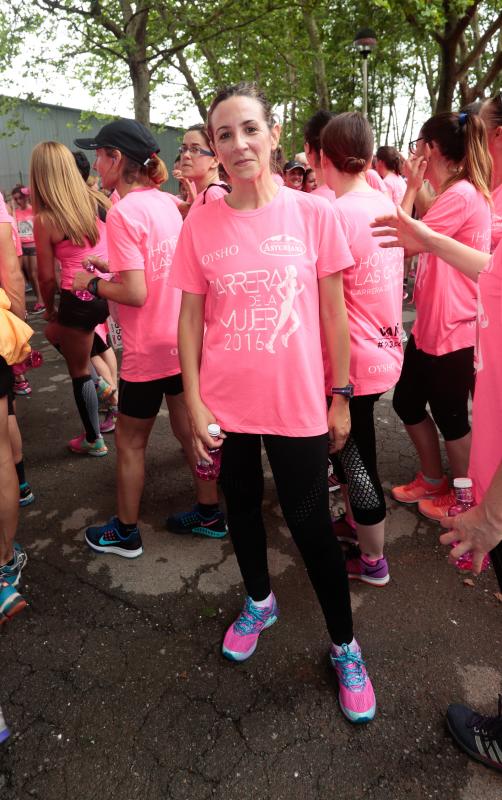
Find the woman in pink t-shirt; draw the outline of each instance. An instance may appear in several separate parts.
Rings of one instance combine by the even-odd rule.
[[[312,192],[314,195],[324,197],[332,203],[336,202],[336,193],[327,185],[321,164],[321,133],[323,129],[334,116],[331,112],[323,110],[319,110],[308,120],[304,127],[304,150],[310,168],[314,170],[316,177],[317,186]]]
[[[488,146],[493,162],[492,185],[492,199],[493,203],[492,216],[492,227],[491,248],[493,252],[502,238],[502,96],[500,91],[495,97],[487,100],[482,105],[479,113],[487,128]]]
[[[392,200],[396,206],[401,204],[403,198],[406,190],[406,182],[401,175],[401,157],[396,148],[388,146],[380,146],[376,153],[376,170],[383,181]]]
[[[382,394],[394,386],[400,375],[403,358],[402,345],[402,296],[403,252],[400,248],[380,249],[369,226],[375,217],[392,212],[393,204],[389,198],[369,186],[365,178],[365,167],[373,151],[373,135],[369,124],[361,113],[350,112],[336,115],[322,131],[321,140],[323,173],[328,184],[337,193],[335,206],[355,263],[353,267],[343,271],[345,301],[348,312],[351,341],[350,380],[354,388],[354,396],[350,399],[351,433],[345,447],[334,458],[335,473],[345,488],[346,514],[334,522],[334,532],[341,540],[359,544],[361,557],[346,561],[349,578],[360,580],[374,586],[383,586],[389,582],[388,564],[383,554],[386,507],[383,489],[378,475],[374,415],[374,406]],[[332,383],[328,367],[326,383],[328,390]]]
[[[106,223],[110,272],[114,279],[107,282],[80,272],[74,277],[74,288],[88,290],[97,297],[103,297],[113,302],[118,315],[123,344],[116,437],[117,457],[117,514],[108,523],[86,529],[86,542],[95,551],[133,558],[142,555],[143,547],[138,524],[139,511],[145,476],[145,455],[149,437],[164,399],[167,403],[172,431],[180,442],[193,473],[196,465],[191,439],[191,432],[185,405],[177,342],[177,330],[181,293],[168,285],[172,260],[182,222],[172,195],[158,190],[167,178],[167,169],[158,155],[159,147],[149,130],[139,122],[121,119],[104,126],[94,139],[79,139],[74,143],[83,149],[96,150],[95,168],[100,176],[104,190],[115,186],[121,199],[109,212]],[[198,504],[190,511],[173,515],[167,519],[168,529],[178,533],[193,533],[219,539],[226,535],[225,519],[219,508],[216,482],[196,479]]]
[[[31,284],[36,296],[36,301],[31,313],[38,314],[43,313],[45,310],[39,284],[36,251],[34,236],[33,224],[34,212],[30,200],[30,192],[28,188],[18,185],[12,191],[12,199],[14,203],[13,212],[14,221],[15,220],[22,249],[23,269],[27,277]]]
[[[393,498],[404,503],[418,503],[419,512],[432,519],[439,520],[446,515],[452,502],[452,494],[442,468],[437,427],[443,436],[453,477],[466,476],[471,438],[468,414],[468,399],[474,388],[474,348],[476,332],[476,287],[473,281],[433,254],[421,254],[415,287],[416,320],[406,349],[402,375],[395,389],[393,404],[417,451],[421,470],[412,482],[392,488]],[[434,116],[425,123],[416,142],[412,144],[414,153],[409,163],[410,175],[402,206],[409,214],[424,178],[428,178],[436,193],[436,198],[422,220],[433,229],[482,251],[489,251],[491,235],[490,183],[491,166],[484,123],[476,116],[466,112],[456,113],[445,112]]]
[[[219,175],[219,163],[211,145],[206,127],[202,123],[191,126],[184,135],[182,144],[179,149],[180,161],[181,181],[184,185],[187,192],[187,200],[186,207],[180,205],[179,209],[184,217],[189,210],[221,197],[229,191],[228,185],[221,181]]]
[[[30,173],[34,212],[34,235],[37,249],[40,283],[49,324],[45,332],[47,339],[60,347],[72,379],[75,403],[85,432],[68,443],[73,452],[98,456],[106,455],[107,449],[100,431],[97,397],[89,366],[96,325],[105,321],[108,315],[108,306],[106,301],[90,297],[80,298],[72,292],[73,275],[82,268],[82,262],[93,256],[103,260],[107,258],[105,226],[98,213],[98,196],[85,185],[70,150],[58,142],[41,142],[33,149],[31,160]],[[55,306],[57,288],[55,270],[55,259],[61,263],[61,285],[58,309]]]
[[[207,448],[222,446],[220,482],[226,498],[229,529],[247,594],[243,611],[225,633],[222,653],[231,660],[242,661],[253,655],[260,633],[278,620],[278,606],[271,590],[267,561],[267,540],[262,515],[263,485],[261,451],[262,440],[270,462],[284,516],[302,556],[323,611],[332,642],[330,656],[339,679],[341,709],[354,722],[368,722],[375,713],[375,698],[358,645],[353,636],[348,582],[340,547],[331,530],[327,485],[328,432],[335,448],[343,447],[349,431],[348,392],[349,340],[341,272],[353,262],[332,206],[326,200],[275,185],[270,170],[271,154],[277,147],[281,127],[274,121],[269,102],[254,84],[240,84],[222,91],[213,101],[209,113],[210,142],[232,181],[232,193],[191,212],[184,224],[175,255],[171,283],[183,290],[179,329],[179,344],[187,399],[198,457],[212,461]],[[334,384],[334,401],[326,415],[319,310],[327,340]],[[217,422],[225,433],[215,442],[208,433],[208,424]]]

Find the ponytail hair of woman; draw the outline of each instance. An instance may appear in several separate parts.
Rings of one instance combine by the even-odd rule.
[[[358,174],[365,170],[372,157],[374,140],[371,128],[366,118],[359,112],[346,112],[334,116],[323,129],[321,135],[321,147],[324,154],[332,163],[337,170],[350,174]]]
[[[382,146],[377,149],[376,155],[376,159],[381,161],[389,171],[393,172],[397,175],[401,175],[401,157],[397,149],[391,146]]]
[[[157,187],[164,183],[168,178],[168,171],[166,165],[158,155],[154,153],[147,160],[146,164],[141,164],[122,153],[122,179],[128,184],[138,183],[144,185],[149,185],[153,187]],[[112,156],[115,151],[113,148],[104,148],[108,155]]]
[[[458,166],[458,170],[446,183],[443,187],[443,191],[457,181],[463,179],[468,181],[491,202],[490,188],[491,184],[492,161],[489,153],[487,136],[485,124],[477,114],[472,114],[466,111],[460,113],[444,112],[437,114],[429,119],[422,128],[421,135],[426,141],[437,145],[442,156]]]

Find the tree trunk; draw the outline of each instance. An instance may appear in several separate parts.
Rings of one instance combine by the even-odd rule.
[[[147,64],[132,58],[129,61],[129,69],[134,95],[134,111],[135,119],[146,126],[150,126],[150,76]]]
[[[313,73],[317,96],[318,104],[321,109],[329,109],[330,102],[328,85],[326,75],[325,63],[322,48],[321,39],[317,22],[312,11],[303,6],[302,13],[305,26],[309,39],[312,51],[312,63]]]
[[[177,53],[178,68],[185,80],[188,88],[196,105],[203,122],[207,122],[207,107],[203,100],[196,82],[194,78],[184,54],[182,50]]]
[[[435,111],[437,113],[447,111],[451,111],[456,84],[456,41],[453,42],[447,39],[443,39],[439,44],[441,54],[440,61],[439,88]]]

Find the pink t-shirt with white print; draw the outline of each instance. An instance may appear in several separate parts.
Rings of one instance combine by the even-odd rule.
[[[417,348],[431,355],[439,356],[475,345],[476,337],[477,295],[476,283],[435,255],[428,253],[420,255],[414,294],[417,314],[413,329]],[[480,251],[489,252],[491,239],[491,208],[485,197],[467,180],[459,180],[436,198],[423,220],[432,229]]]
[[[291,437],[304,437],[324,434],[327,430],[323,366],[320,337],[318,280],[353,265],[353,260],[332,206],[321,198],[312,198],[310,194],[280,188],[272,201],[263,207],[248,211],[233,210],[223,198],[191,213],[185,221],[174,260],[170,282],[187,292],[208,295],[206,306],[206,331],[203,346],[200,376],[201,397],[224,430],[234,432],[276,434]]]
[[[478,278],[479,298],[477,361],[477,374],[472,413],[472,440],[470,458],[469,474],[473,481],[476,502],[480,502],[489,487],[495,473],[502,462],[502,437],[499,432],[501,412],[502,384],[502,362],[501,353],[502,331],[502,243],[500,243],[487,266]]]
[[[98,217],[97,224],[99,237],[94,247],[86,240],[85,245],[76,245],[66,238],[54,245],[54,254],[61,264],[61,288],[72,291],[74,275],[83,269],[83,261],[92,256],[96,257],[106,262],[108,257],[106,227],[105,223]],[[100,277],[106,277],[99,274]]]
[[[492,228],[491,251],[494,252],[498,244],[502,239],[502,182],[492,193],[492,200],[493,204],[492,215]]]
[[[311,194],[325,198],[335,205],[336,202],[336,194],[334,190],[330,188],[327,184],[322,184],[312,191]]]
[[[131,382],[143,382],[170,376],[180,372],[177,343],[177,327],[182,293],[168,284],[173,256],[182,223],[182,219],[173,200],[157,189],[146,187],[132,190],[108,211],[106,225],[107,233],[110,271],[116,273],[114,280],[120,280],[120,273],[129,270],[144,270],[148,297],[142,307],[114,304],[118,311],[123,343],[123,357],[120,376]]]
[[[403,359],[402,338],[402,293],[404,253],[402,248],[383,248],[379,246],[379,240],[372,236],[370,225],[376,217],[394,213],[394,206],[391,200],[380,192],[350,191],[338,198],[336,204],[340,222],[355,262],[354,266],[343,273],[345,299],[348,313],[351,338],[350,380],[354,385],[354,395],[367,395],[385,392],[397,383],[401,371]],[[328,373],[327,390],[333,385]]]
[[[28,206],[26,209],[18,208],[14,209],[14,217],[16,222],[19,235],[22,244],[29,245],[34,245],[34,239],[33,227],[34,217],[34,212],[32,207]]]
[[[400,205],[403,199],[407,186],[406,182],[402,176],[390,171],[383,179],[383,181],[386,187],[390,197],[396,206]]]

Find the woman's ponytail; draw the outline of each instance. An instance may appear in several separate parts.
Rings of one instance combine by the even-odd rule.
[[[473,184],[487,199],[492,200],[490,191],[492,170],[492,161],[489,153],[486,129],[485,125],[481,118],[477,115],[461,112],[459,117],[466,116],[465,120],[461,119],[459,121],[464,130],[465,146],[465,155],[463,164],[459,175]]]
[[[163,160],[156,154],[152,154],[148,161],[146,168],[146,170],[149,180],[155,185],[159,186],[168,180],[168,170]]]

